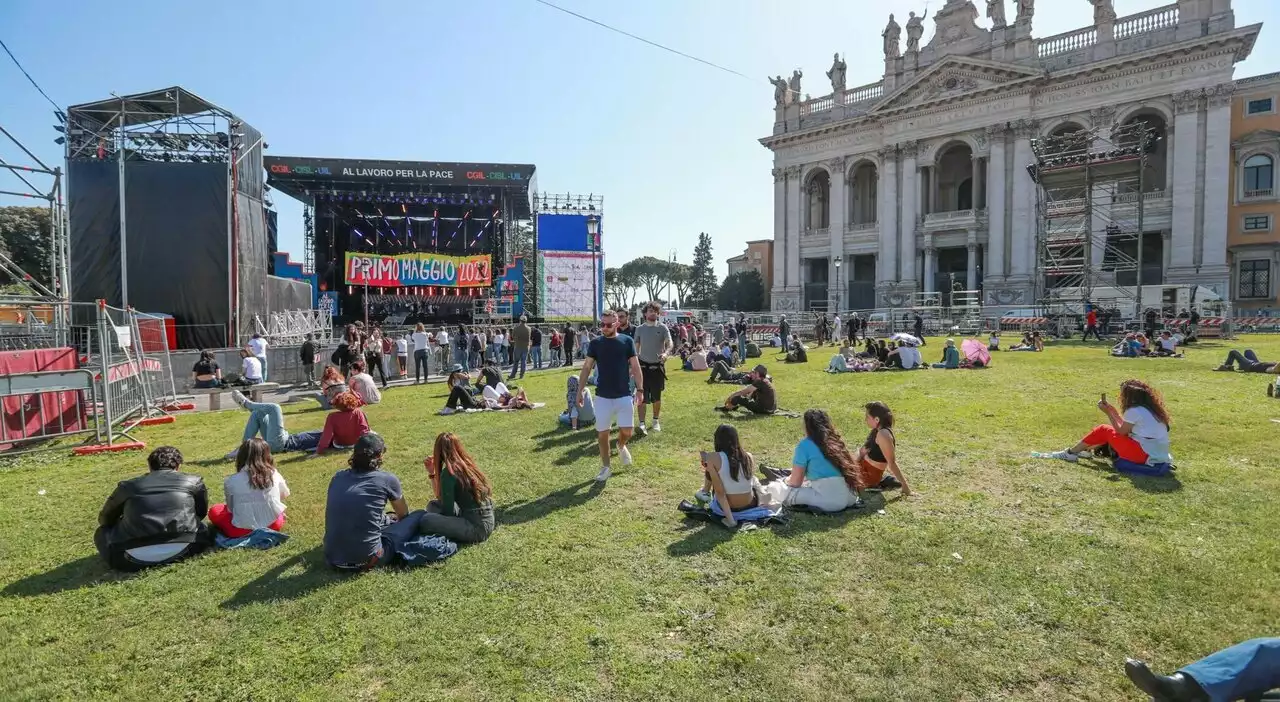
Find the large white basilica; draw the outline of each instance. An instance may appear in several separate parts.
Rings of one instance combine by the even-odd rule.
[[[1034,36],[1034,0],[1016,0],[1016,16],[1006,19],[1004,0],[986,0],[984,28],[974,1],[948,0],[935,16],[932,40],[922,46],[923,18],[890,18],[884,33],[885,72],[880,82],[846,88],[844,63],[837,55],[828,73],[833,93],[812,99],[802,96],[802,72],[774,79],[776,114],[773,134],[760,141],[774,152],[774,260],[772,304],[775,311],[893,307],[911,305],[917,293],[951,289],[981,290],[985,304],[1019,306],[1035,303],[1037,187],[1025,168],[1034,162],[1032,139],[1145,119],[1162,137],[1151,156],[1141,195],[1145,214],[1143,250],[1147,283],[1199,283],[1226,294],[1229,280],[1226,237],[1231,160],[1230,111],[1234,65],[1249,56],[1261,25],[1237,28],[1230,0],[1185,0],[1127,17],[1116,17],[1111,0],[1092,0],[1094,25],[1049,37]]]

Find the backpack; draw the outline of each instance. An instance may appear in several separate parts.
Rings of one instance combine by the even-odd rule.
[[[482,348],[479,338],[472,336],[470,343],[470,350],[473,352],[480,352]]]

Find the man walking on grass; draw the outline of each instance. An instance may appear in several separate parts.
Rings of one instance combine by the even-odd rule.
[[[633,402],[628,380],[635,380],[635,401],[643,397],[644,385],[633,337],[617,333],[618,316],[610,309],[601,316],[601,334],[588,344],[583,367],[580,372],[578,402],[580,407],[584,404],[588,378],[593,368],[597,368],[597,391],[594,404],[602,468],[595,480],[602,483],[611,476],[610,459],[610,431],[615,420],[619,428],[618,443],[619,456],[624,466],[632,465],[631,457],[626,445],[632,434],[633,420]]]
[[[647,404],[653,404],[653,432],[661,432],[660,417],[662,404],[661,399],[666,380],[665,363],[673,345],[669,329],[658,321],[662,307],[656,302],[648,302],[642,310],[644,321],[640,327],[634,329],[634,334],[644,390],[639,407],[639,423],[637,429],[642,436],[647,434],[646,419]]]

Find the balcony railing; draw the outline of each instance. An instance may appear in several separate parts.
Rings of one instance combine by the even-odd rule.
[[[801,114],[806,115],[821,112],[832,109],[835,105],[834,98],[828,94],[828,96],[812,99],[801,104]]]
[[[883,81],[855,88],[848,90],[844,93],[842,103],[845,105],[851,105],[876,99],[882,97],[884,86]]]
[[[1138,202],[1139,196],[1137,192],[1115,194],[1112,199],[1113,204],[1132,204]],[[1148,204],[1165,200],[1168,198],[1168,194],[1163,190],[1155,190],[1143,194],[1141,199]]]
[[[1157,8],[1118,19],[1114,28],[1114,35],[1117,40],[1128,38],[1136,35],[1176,26],[1179,18],[1178,6],[1175,4]]]
[[[1037,45],[1037,55],[1042,58],[1078,50],[1095,44],[1097,40],[1097,31],[1094,26],[1082,29],[1076,30],[1038,40]]]
[[[878,222],[867,222],[865,223],[849,223],[846,228],[846,232],[864,232],[878,230]]]
[[[1269,198],[1274,196],[1274,188],[1268,188],[1264,189],[1244,190],[1244,198],[1246,199]]]
[[[829,227],[821,227],[819,228],[806,228],[803,233],[805,237],[827,237],[829,234]]]
[[[977,215],[975,210],[969,209],[967,210],[959,210],[955,211],[931,213],[926,215],[925,221],[929,223],[962,221],[974,218]]]

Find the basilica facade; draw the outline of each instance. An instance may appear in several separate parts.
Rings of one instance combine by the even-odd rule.
[[[1043,39],[1034,35],[1034,0],[1016,0],[1014,17],[1006,18],[1005,0],[985,0],[985,19],[971,0],[950,0],[932,17],[934,36],[923,46],[924,20],[911,14],[903,28],[892,15],[883,33],[885,70],[881,81],[847,88],[844,63],[837,54],[827,75],[832,92],[816,99],[803,96],[801,72],[774,79],[775,119],[773,133],[760,142],[774,153],[774,248],[771,298],[774,311],[910,306],[925,293],[979,289],[985,305],[1030,306],[1037,302],[1037,184],[1026,167],[1034,163],[1033,140],[1143,120],[1159,137],[1150,153],[1140,191],[1114,196],[1115,208],[1143,206],[1141,266],[1146,284],[1201,284],[1229,297],[1226,223],[1231,200],[1233,71],[1250,54],[1261,25],[1237,27],[1230,0],[1185,0],[1130,16],[1117,17],[1110,0],[1074,0],[1092,5],[1093,25]]]

